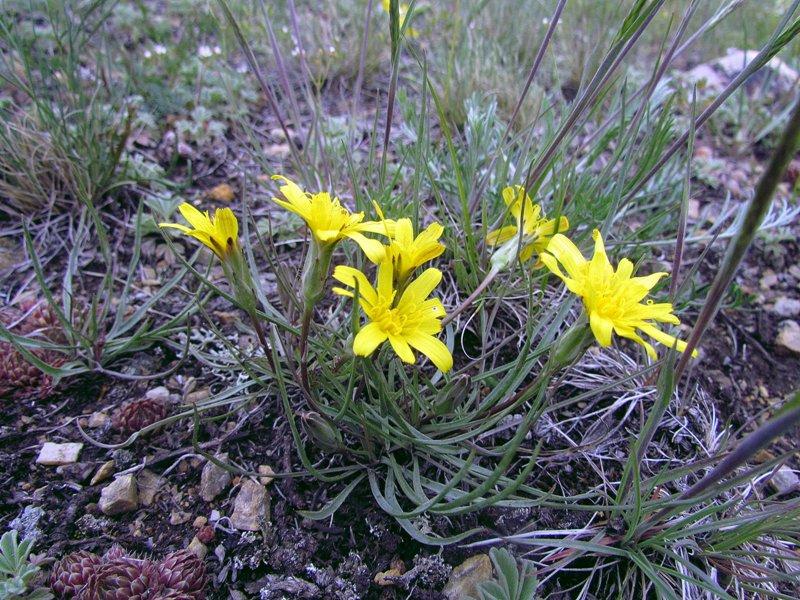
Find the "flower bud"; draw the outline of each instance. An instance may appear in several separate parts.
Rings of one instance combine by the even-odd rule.
[[[507,268],[516,260],[520,246],[520,241],[519,236],[515,236],[504,243],[492,254],[490,261],[492,271],[499,272]]]
[[[570,365],[579,359],[593,342],[593,334],[586,319],[582,317],[565,332],[555,343],[551,350],[548,366],[554,370],[557,370]]]
[[[307,434],[321,450],[332,452],[340,452],[344,447],[342,437],[340,432],[336,429],[318,413],[314,412],[306,412],[301,415],[301,422],[304,429]]]

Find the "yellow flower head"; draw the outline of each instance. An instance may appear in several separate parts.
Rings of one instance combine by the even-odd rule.
[[[386,228],[381,222],[363,221],[364,213],[351,213],[326,191],[313,194],[304,192],[299,186],[283,176],[274,175],[273,179],[285,182],[279,189],[286,199],[272,198],[276,203],[301,217],[307,224],[315,239],[323,245],[334,244],[347,237],[357,242],[372,262],[380,262],[385,255],[383,246],[379,241],[365,237],[364,232],[386,234]]]
[[[406,20],[407,14],[409,9],[409,5],[405,3],[399,3],[399,28],[402,30]],[[382,0],[382,7],[386,13],[390,13],[390,0]],[[406,29],[406,34],[411,37],[417,37],[418,32],[414,29],[410,27]]]
[[[548,269],[563,280],[569,290],[582,298],[592,331],[601,346],[608,347],[611,343],[613,332],[642,345],[653,360],[657,356],[654,348],[637,334],[636,329],[667,347],[676,347],[679,352],[685,351],[686,343],[660,330],[650,321],[679,324],[679,320],[673,313],[672,303],[641,303],[649,292],[666,273],[660,272],[641,277],[632,277],[634,263],[623,257],[615,271],[607,257],[600,231],[594,230],[593,235],[595,243],[594,256],[589,262],[568,238],[560,234],[554,235],[541,259]],[[562,273],[559,263],[565,268],[566,274]]]
[[[191,228],[180,224],[164,223],[158,224],[162,227],[177,229],[188,235],[197,239],[209,248],[222,260],[240,252],[238,238],[238,222],[231,208],[216,209],[214,217],[210,217],[208,211],[202,212],[188,203],[182,203],[178,208],[186,221],[190,224]]]
[[[407,218],[402,218],[396,221],[386,220],[379,205],[374,203],[375,209],[385,226],[385,234],[390,240],[389,244],[385,246],[385,258],[393,263],[395,283],[404,283],[416,268],[441,255],[446,247],[438,241],[444,231],[444,227],[438,223],[432,223],[415,238],[412,222]]]
[[[344,285],[358,290],[360,304],[370,322],[360,329],[354,340],[353,349],[356,355],[368,356],[381,344],[387,340],[400,358],[407,363],[415,363],[413,348],[428,357],[438,369],[445,372],[452,368],[453,360],[447,346],[435,337],[441,330],[441,320],[446,314],[440,299],[428,297],[441,280],[442,272],[430,267],[408,285],[398,299],[393,284],[393,266],[391,261],[384,261],[378,266],[377,289],[371,285],[363,272],[348,266],[336,266],[333,277]],[[335,293],[354,298],[354,292],[341,288],[334,288]]]
[[[567,217],[561,216],[557,222],[553,219],[547,219],[542,215],[541,206],[533,203],[529,195],[525,193],[522,186],[509,187],[503,188],[502,197],[512,215],[516,220],[516,225],[504,226],[487,234],[486,242],[492,246],[502,244],[517,237],[521,228],[522,232],[521,248],[519,257],[522,262],[526,261],[532,257],[535,252],[539,256],[546,248],[553,234],[564,232],[570,227]],[[535,265],[541,266],[541,259]]]
[[[438,241],[444,230],[443,226],[438,223],[432,223],[418,235],[414,237],[413,227],[410,219],[402,218],[396,221],[393,235],[390,243],[386,249],[386,258],[392,261],[395,271],[395,275],[398,281],[403,282],[409,277],[416,268],[437,257],[444,252],[445,246]]]

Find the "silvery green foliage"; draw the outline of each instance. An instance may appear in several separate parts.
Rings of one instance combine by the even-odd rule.
[[[0,540],[0,600],[13,600],[17,599],[38,600],[46,600],[53,597],[44,587],[29,591],[34,579],[39,572],[39,568],[28,561],[33,543],[30,539],[18,543],[16,529],[4,534]]]
[[[534,563],[524,559],[518,560],[505,548],[492,548],[489,553],[496,575],[495,579],[481,584],[478,589],[479,600],[535,600],[538,584]]]

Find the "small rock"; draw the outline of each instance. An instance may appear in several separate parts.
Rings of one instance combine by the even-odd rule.
[[[206,388],[189,393],[185,397],[185,404],[195,404],[204,400],[208,399],[210,395],[210,390]]]
[[[774,301],[773,311],[781,317],[792,317],[800,315],[800,300],[786,297],[780,297]]]
[[[204,466],[201,475],[200,489],[199,492],[202,499],[206,502],[210,502],[223,491],[227,488],[231,481],[231,472],[217,465],[209,460]],[[227,460],[227,454],[222,454],[216,457],[223,462]]]
[[[258,465],[258,472],[260,475],[259,480],[262,484],[266,486],[274,480],[274,472],[272,468],[268,465]]]
[[[790,320],[782,322],[776,340],[776,345],[780,347],[788,350],[796,354],[800,354],[800,325],[795,321]]]
[[[209,525],[203,525],[198,531],[195,537],[199,541],[204,544],[209,544],[214,539],[215,535],[215,531],[213,527]]]
[[[283,159],[288,157],[291,153],[291,149],[288,143],[282,143],[280,144],[273,144],[269,145],[264,148],[264,153],[269,157],[275,159]]]
[[[162,481],[160,477],[148,469],[142,469],[137,476],[137,481],[139,493],[139,499],[143,507],[144,506],[149,506],[153,503],[155,496],[159,489]]]
[[[137,509],[139,502],[137,486],[136,480],[133,474],[128,474],[119,477],[102,490],[99,505],[100,510],[105,514],[110,516],[132,511]]]
[[[75,463],[83,446],[83,443],[64,443],[60,444],[51,442],[45,442],[36,460],[36,463],[48,466],[57,466]]]
[[[697,66],[686,73],[686,77],[689,82],[693,84],[697,84],[701,89],[707,90],[712,92],[721,90],[725,87],[725,83],[721,75],[717,73],[711,65],[703,63]]]
[[[230,519],[233,528],[244,531],[259,531],[264,523],[268,522],[270,518],[270,505],[267,490],[263,485],[250,479],[243,479],[240,489],[235,499],[233,510]]]
[[[200,541],[197,537],[193,537],[187,548],[187,549],[193,553],[199,558],[204,559],[208,551],[207,546]]]
[[[232,202],[235,197],[235,193],[232,187],[226,183],[222,183],[210,189],[207,193],[207,197],[212,200],[222,202]]]
[[[448,600],[459,600],[470,596],[477,597],[477,585],[485,581],[490,580],[493,576],[493,570],[491,561],[488,555],[484,554],[479,554],[468,559],[458,566],[454,568],[442,592]]]
[[[186,523],[191,518],[191,514],[183,511],[172,511],[169,520],[170,524],[174,526]]]
[[[405,564],[398,558],[391,560],[390,569],[386,571],[377,573],[373,580],[375,584],[384,587],[394,585],[398,582],[396,580],[406,572]]]
[[[110,422],[110,417],[106,413],[97,411],[91,414],[87,422],[87,426],[94,429],[103,427]]]
[[[775,472],[770,480],[770,484],[778,495],[784,495],[792,492],[800,488],[800,478],[788,466],[782,466]]]
[[[202,527],[207,524],[208,520],[206,517],[201,515],[196,517],[193,522],[192,525],[194,528],[198,529]]]
[[[778,285],[779,280],[777,274],[772,271],[767,269],[763,275],[760,280],[760,286],[762,290],[767,290],[772,288]]]
[[[111,477],[115,470],[115,463],[113,460],[109,460],[99,467],[92,479],[91,478],[90,485],[93,486],[104,481]]]
[[[149,390],[145,393],[145,397],[150,400],[158,402],[167,403],[170,397],[170,392],[166,387],[162,386],[158,386]]]

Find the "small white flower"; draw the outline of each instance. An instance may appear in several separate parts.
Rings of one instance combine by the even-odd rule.
[[[148,59],[152,57],[152,52],[151,54],[150,50],[145,49],[143,53],[144,58]]]
[[[336,53],[336,48],[333,46],[329,46],[328,51],[329,49],[329,53],[334,54]]]
[[[281,31],[285,34],[287,34],[289,31],[288,27],[286,26],[282,26]]]
[[[202,45],[198,47],[197,53],[200,58],[210,58],[213,54],[212,49],[206,45]]]
[[[213,52],[216,55],[220,55],[221,53],[221,49],[219,45],[215,46],[214,45]]]
[[[166,54],[167,50],[167,48],[163,45],[159,44],[155,44],[153,48],[153,52],[158,55],[162,55]]]

